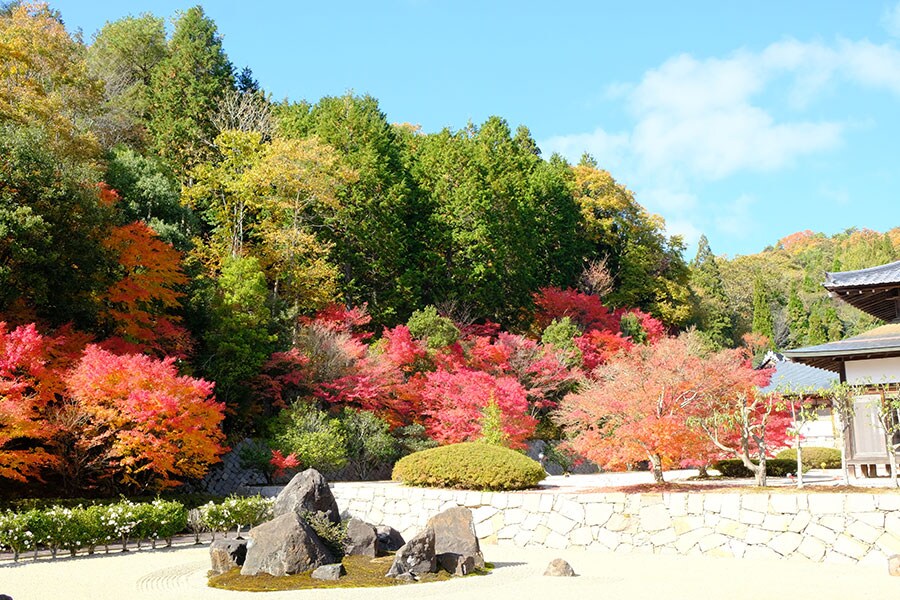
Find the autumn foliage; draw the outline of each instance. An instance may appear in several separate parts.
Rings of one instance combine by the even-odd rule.
[[[60,477],[64,486],[72,491],[100,486],[107,488],[123,485],[132,489],[160,489],[178,484],[183,478],[201,476],[223,451],[221,425],[225,408],[214,400],[212,383],[178,374],[174,357],[161,360],[142,354],[117,355],[94,345],[84,346],[86,337],[65,328],[55,336],[43,336],[32,323],[9,331],[5,323],[0,322],[0,477],[20,481],[49,475]]]

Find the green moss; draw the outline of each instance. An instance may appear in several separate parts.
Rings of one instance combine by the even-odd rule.
[[[314,589],[367,587],[386,587],[400,585],[415,585],[395,580],[384,576],[393,562],[393,556],[374,558],[359,556],[348,556],[341,560],[348,574],[335,581],[327,581],[312,579],[310,572],[280,577],[268,575],[242,576],[238,567],[228,572],[210,577],[208,583],[210,587],[235,591],[250,591],[257,592]],[[451,578],[450,574],[444,571],[422,575],[419,583],[445,581]],[[487,574],[494,565],[486,565],[485,570],[480,570],[470,576]]]
[[[426,450],[409,455],[397,462],[393,472],[393,479],[411,485],[480,490],[517,490],[531,488],[547,476],[540,464],[521,453],[499,446],[476,442],[465,442]]]

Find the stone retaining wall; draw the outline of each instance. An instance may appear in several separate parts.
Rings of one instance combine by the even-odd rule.
[[[377,525],[386,524],[399,529],[407,539],[423,527],[429,517],[450,507],[465,506],[473,511],[477,534],[482,542],[525,547],[582,548],[604,551],[770,558],[786,556],[818,561],[862,562],[883,565],[890,555],[900,554],[900,493],[880,494],[852,493],[656,493],[635,494],[613,493],[553,493],[529,492],[495,493],[412,488],[383,483],[336,483],[331,486],[339,506],[351,515]]]

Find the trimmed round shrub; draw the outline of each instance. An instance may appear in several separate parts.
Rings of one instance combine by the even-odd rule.
[[[739,459],[727,459],[714,462],[712,467],[726,477],[747,478],[754,477],[754,474],[744,466],[743,462]],[[797,468],[796,460],[788,460],[776,458],[766,459],[766,476],[783,477],[789,474],[796,474]],[[804,466],[804,471],[808,470],[808,466]]]
[[[811,446],[802,448],[802,458],[804,469],[810,468],[841,469],[841,453],[839,449],[824,447],[815,447]],[[776,456],[777,459],[791,460],[796,461],[797,457],[797,452],[795,448],[791,448],[780,451]]]
[[[464,442],[425,450],[408,455],[395,463],[392,479],[409,485],[495,491],[528,489],[535,486],[547,476],[542,466],[537,462],[518,452],[504,447],[478,442]]]

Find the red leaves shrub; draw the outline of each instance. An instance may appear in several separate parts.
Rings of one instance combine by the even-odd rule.
[[[558,320],[564,317],[569,317],[579,328],[583,332],[594,330],[618,331],[619,318],[603,305],[602,300],[597,296],[580,292],[570,289],[563,290],[555,287],[546,287],[541,289],[533,296],[537,311],[535,318],[535,324],[539,330],[543,330],[554,319]]]
[[[216,462],[223,451],[220,425],[224,417],[224,404],[214,401],[212,384],[204,380],[178,375],[173,358],[159,360],[143,355],[118,356],[90,344],[81,359],[66,379],[70,396],[81,408],[86,418],[83,436],[102,440],[108,465],[118,471],[124,481],[140,488],[161,489],[179,484],[179,478],[203,476],[209,464]]]
[[[502,429],[514,449],[524,447],[526,441],[534,432],[537,421],[528,414],[528,402],[525,390],[513,377],[495,377],[482,371],[464,369],[454,372],[440,370],[427,374],[422,392],[426,429],[431,437],[443,444],[462,442],[477,439],[481,432],[482,412],[493,397],[501,413]]]

